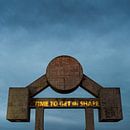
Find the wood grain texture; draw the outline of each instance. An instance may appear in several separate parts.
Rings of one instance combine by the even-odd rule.
[[[122,112],[122,107],[121,103],[120,90],[119,88],[103,88],[102,90],[101,88],[100,95],[100,102],[101,106],[99,110],[99,121],[102,122],[115,122],[123,119]]]
[[[92,108],[86,108],[85,111],[86,125],[86,130],[94,130],[94,113]]]
[[[83,72],[82,67],[78,61],[72,57],[68,56],[61,56],[54,58],[48,65],[46,72],[47,79],[51,87],[58,92],[63,93],[69,93],[76,89],[79,85],[81,81],[83,76]]]
[[[48,83],[46,77],[46,75],[44,75],[42,76],[36,80],[34,81],[25,88],[28,88],[29,90],[29,96],[32,97],[33,97],[39,93],[47,87],[48,87]]]
[[[9,91],[8,105],[7,112],[7,120],[14,122],[29,122],[30,120],[30,116],[29,101],[29,93],[27,88],[10,88]]]
[[[35,130],[44,130],[44,109],[42,108],[36,108],[36,112],[35,123]]]
[[[82,80],[80,86],[89,92],[96,97],[99,97],[100,91],[103,87],[97,83],[96,82],[85,75],[84,75]]]

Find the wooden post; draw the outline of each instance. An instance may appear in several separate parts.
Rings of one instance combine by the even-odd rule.
[[[35,130],[44,130],[44,109],[42,108],[36,108],[36,112],[35,121]]]
[[[86,130],[94,130],[94,116],[93,109],[91,108],[85,108],[85,112],[86,122]]]

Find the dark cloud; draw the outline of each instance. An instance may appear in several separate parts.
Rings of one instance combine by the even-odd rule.
[[[117,0],[112,0],[105,2],[103,0],[99,1],[91,0],[93,1],[87,0],[82,0],[84,1],[76,0],[65,0],[67,1],[61,0],[54,0],[56,1],[50,0],[37,0],[39,1],[34,0],[22,1],[13,0],[11,1],[2,1],[0,4],[1,24],[8,26],[14,27],[15,26],[20,26],[28,28],[39,28],[43,26],[45,29],[45,26],[50,26],[57,24],[67,24],[71,26],[75,25],[80,27],[85,26],[89,27],[92,23],[101,22],[106,19],[110,22],[110,20],[114,20],[117,18],[128,18],[129,13],[130,15],[129,6],[129,1],[127,0],[122,1],[120,0],[117,3]],[[119,23],[123,20],[120,19]]]
[[[102,123],[98,123],[97,114],[95,119],[96,129],[106,130],[110,129],[117,130],[124,129],[129,130],[130,126],[128,122],[130,120],[129,111],[130,106],[129,101],[129,90],[130,82],[129,78],[130,74],[129,70],[130,62],[129,54],[130,46],[129,41],[130,43],[130,12],[129,8],[130,2],[129,0],[110,0],[108,1],[100,0],[38,0],[0,0],[0,60],[1,58],[0,67],[0,99],[1,105],[0,120],[0,129],[5,130],[11,129],[16,130],[21,130],[25,128],[30,129],[34,129],[34,115],[30,124],[11,123],[5,120],[7,102],[8,88],[14,86],[25,86],[46,72],[47,65],[52,58],[64,54],[71,55],[79,60],[83,67],[85,75],[86,74],[99,83],[106,87],[120,87],[121,89],[123,109],[124,116],[124,120],[115,124]],[[63,130],[70,129],[81,130],[85,128],[84,123],[84,118],[78,118],[84,115],[81,111],[76,112],[46,111],[45,128],[48,130],[54,129],[59,129],[58,124]],[[66,97],[73,96],[89,97],[92,96],[80,88],[73,93],[66,95]],[[39,97],[48,96],[62,97],[63,95],[55,93],[49,88],[42,93],[38,95]],[[73,114],[72,123],[70,120]]]

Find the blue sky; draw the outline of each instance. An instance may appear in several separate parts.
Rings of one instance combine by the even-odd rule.
[[[6,120],[6,115],[8,91],[9,87],[17,87],[22,86],[24,87],[46,72],[46,68],[51,59],[57,56],[65,54],[70,55],[78,59],[82,66],[84,73],[105,87],[120,87],[121,91],[124,118],[122,121],[115,123],[98,123],[98,111],[95,109],[95,126],[96,130],[123,130],[121,129],[130,130],[130,105],[129,101],[130,83],[130,57],[130,9],[129,11],[130,0],[52,0],[0,0],[0,76],[0,130],[24,130],[34,129],[34,123],[35,113],[32,109],[30,123],[12,123]],[[57,110],[51,109],[53,110],[45,110],[45,130],[50,130],[54,129],[59,130],[84,130],[85,128],[84,110],[74,110],[64,109]],[[48,88],[36,97],[65,97],[63,95],[59,94]],[[89,97],[93,97],[80,88],[79,88],[74,92],[65,96],[68,97]]]

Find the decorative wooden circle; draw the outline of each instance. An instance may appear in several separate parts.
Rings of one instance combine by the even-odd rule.
[[[52,88],[57,91],[61,93],[69,93],[76,89],[80,83],[82,79],[83,75],[83,72],[82,67],[78,61],[72,57],[68,56],[61,56],[54,58],[48,65],[46,72],[47,79]]]

